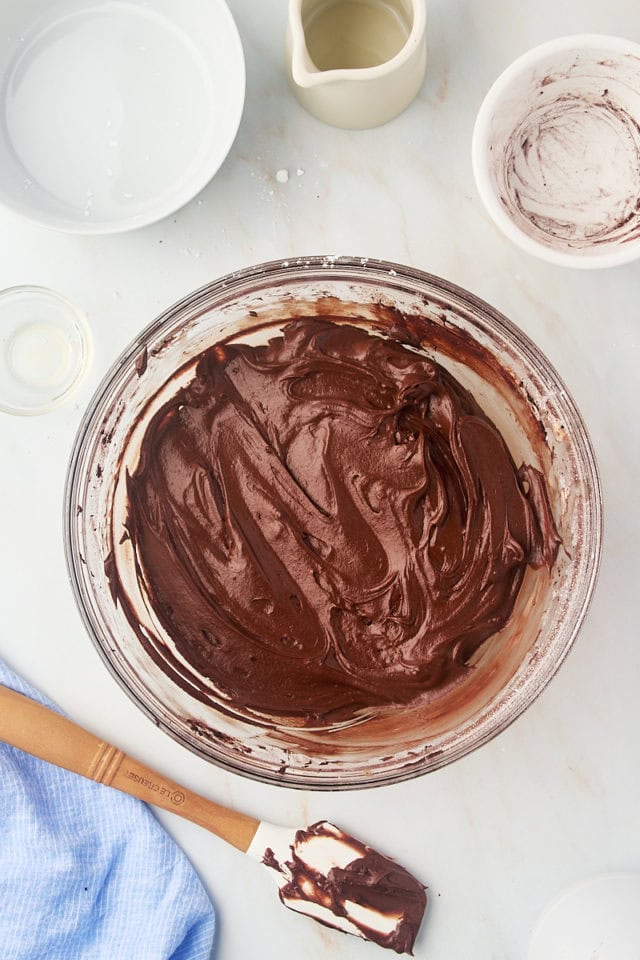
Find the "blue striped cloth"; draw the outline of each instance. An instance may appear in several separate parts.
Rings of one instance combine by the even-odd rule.
[[[210,960],[214,935],[214,912],[210,901],[190,862],[142,802],[51,765],[0,742],[0,960]],[[41,702],[48,702],[0,661],[0,682]]]

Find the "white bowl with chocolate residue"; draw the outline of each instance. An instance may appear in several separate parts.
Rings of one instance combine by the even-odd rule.
[[[576,35],[556,39],[530,50],[514,62],[498,77],[483,101],[476,120],[472,144],[472,162],[478,191],[487,211],[505,235],[524,250],[554,264],[579,268],[597,268],[621,265],[640,257],[640,45],[621,38],[599,35]]]

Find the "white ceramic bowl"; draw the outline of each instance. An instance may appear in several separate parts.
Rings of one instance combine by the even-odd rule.
[[[504,71],[488,92],[478,114],[473,134],[472,160],[478,191],[487,211],[504,234],[526,251],[556,264],[582,268],[614,266],[640,257],[640,45],[622,39],[598,35],[575,35],[554,40],[527,52]]]
[[[636,960],[640,954],[640,873],[617,873],[597,876],[577,884],[564,892],[545,909],[532,935],[526,960],[622,960]]]
[[[181,4],[171,0],[117,0],[6,0],[0,6],[0,67],[2,120],[0,124],[0,200],[11,209],[46,226],[83,234],[113,233],[147,225],[175,211],[199,192],[220,167],[235,138],[243,107],[245,80],[243,51],[235,24],[224,0],[193,0]]]

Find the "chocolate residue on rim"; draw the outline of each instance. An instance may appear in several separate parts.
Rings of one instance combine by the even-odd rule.
[[[146,371],[148,364],[148,350],[146,346],[145,346],[138,357],[136,361],[136,371],[138,376],[141,377]]]
[[[383,706],[410,703],[423,694],[447,687],[466,676],[471,655],[509,620],[527,565],[552,567],[559,544],[542,476],[530,466],[518,471],[498,431],[469,393],[440,365],[398,343],[329,317],[291,320],[268,345],[218,344],[200,356],[193,380],[158,411],[147,426],[137,467],[127,479],[128,517],[136,574],[156,615],[186,661],[220,691],[231,711],[271,718],[289,717],[310,726],[341,722]],[[171,679],[183,685],[183,668],[171,650],[151,642],[141,627],[116,567],[109,562],[108,581],[145,646]]]

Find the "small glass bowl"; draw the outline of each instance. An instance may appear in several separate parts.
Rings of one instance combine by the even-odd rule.
[[[568,653],[587,610],[599,566],[602,515],[600,483],[592,448],[583,422],[562,380],[534,344],[509,320],[470,293],[429,274],[391,263],[353,258],[312,257],[264,264],[221,278],[170,307],[133,342],[106,375],[82,421],[72,454],[66,486],[66,555],[74,593],[87,628],[105,662],[128,694],[160,727],[197,754],[244,776],[289,787],[332,790],[373,786],[408,779],[443,766],[491,739],[525,710],[545,687]],[[227,715],[214,700],[201,702],[168,678],[143,647],[111,594],[104,564],[118,542],[112,531],[112,512],[118,513],[122,454],[143,414],[148,415],[171,376],[206,348],[225,338],[259,341],[278,323],[296,316],[322,314],[347,318],[383,336],[395,311],[420,319],[423,351],[449,369],[472,392],[504,436],[516,463],[529,463],[543,471],[563,545],[552,572],[527,570],[513,615],[504,629],[484,643],[474,658],[474,669],[459,687],[427,704],[403,707],[394,723],[388,715],[341,729],[306,729],[258,723]]]
[[[86,320],[81,310],[55,291],[40,286],[17,286],[0,291],[0,411],[15,415],[28,416],[48,413],[70,398],[82,381],[89,367],[92,355],[92,337]]]

